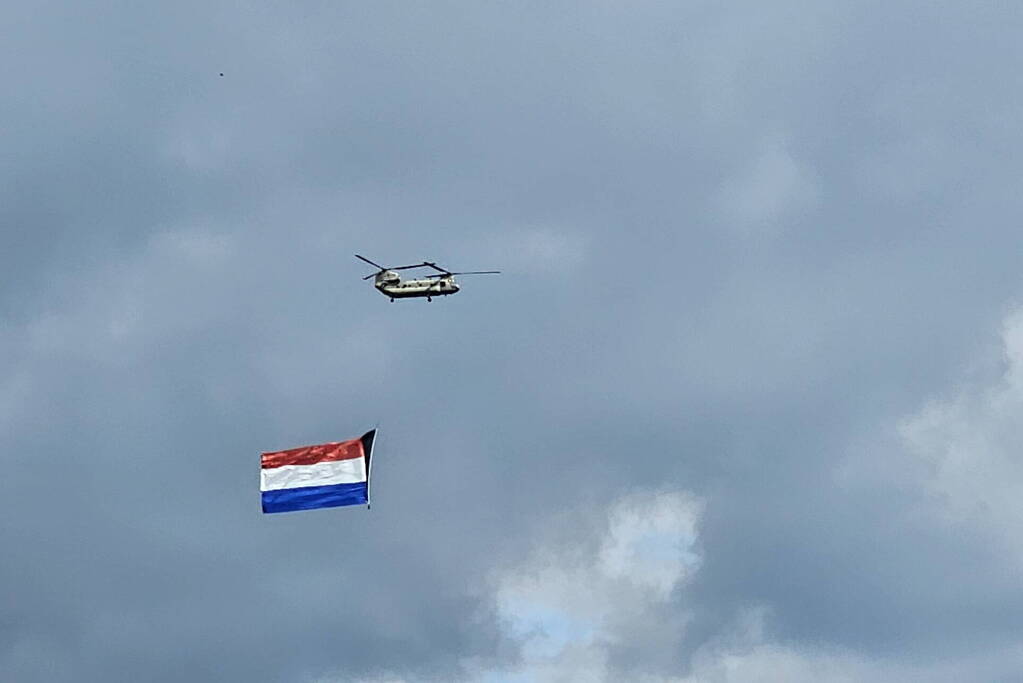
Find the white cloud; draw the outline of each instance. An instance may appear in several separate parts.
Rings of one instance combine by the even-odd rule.
[[[518,660],[512,663],[467,662],[467,680],[484,683],[599,683],[626,680],[648,683],[845,683],[875,681],[953,681],[995,678],[1012,669],[1005,666],[1019,661],[1019,651],[1001,652],[972,660],[912,661],[874,657],[836,646],[781,641],[768,629],[770,611],[763,606],[749,605],[740,616],[711,636],[685,662],[680,643],[691,620],[685,592],[702,564],[698,529],[704,504],[686,491],[629,493],[609,506],[598,544],[586,544],[593,529],[575,528],[578,544],[542,543],[518,565],[502,568],[495,575],[493,598],[505,637],[520,645]],[[673,660],[677,674],[622,670],[612,657],[616,646],[652,647]]]
[[[675,492],[629,494],[613,504],[608,512],[607,526],[598,549],[547,547],[538,549],[535,556],[522,565],[496,573],[495,598],[499,617],[511,635],[522,643],[525,664],[544,668],[559,667],[568,660],[573,668],[601,669],[605,645],[619,637],[621,628],[646,610],[651,603],[665,604],[674,589],[690,578],[699,566],[700,558],[695,550],[700,504],[687,494]]]
[[[1019,560],[1023,560],[1023,407],[1023,311],[1017,311],[1006,318],[1003,328],[1004,373],[988,386],[964,387],[954,397],[930,402],[916,414],[903,421],[899,431],[909,452],[928,468],[922,484],[947,522],[973,524],[1005,543],[1007,550]]]
[[[623,497],[612,504],[597,529],[578,528],[579,544],[550,543],[536,548],[533,555],[519,565],[498,569],[493,578],[495,609],[507,637],[521,645],[520,661],[513,666],[477,671],[474,680],[515,681],[609,680],[608,648],[627,635],[632,625],[643,619],[650,607],[666,604],[675,590],[689,580],[698,568],[701,559],[696,549],[700,503],[684,492],[638,492]],[[594,530],[599,532],[600,543],[590,547],[584,540],[594,538]],[[665,623],[661,627],[678,630],[680,623]]]
[[[661,493],[653,495],[642,493],[624,497],[617,502],[611,511],[608,532],[600,551],[598,565],[605,576],[620,580],[626,580],[653,593],[662,600],[667,599],[676,585],[683,582],[698,570],[701,558],[696,550],[697,528],[701,506],[692,498],[680,493]]]
[[[784,681],[788,683],[817,682],[837,683],[849,681],[880,680],[878,670],[873,678],[866,675],[871,666],[862,660],[849,654],[830,654],[810,648],[798,649],[771,642],[764,637],[765,610],[749,609],[729,631],[701,647],[693,656],[691,674],[677,679],[664,679],[664,683],[744,683]]]
[[[699,526],[703,504],[687,492],[634,492],[612,503],[598,545],[586,546],[589,529],[578,529],[579,545],[542,545],[521,564],[502,569],[495,576],[494,602],[506,636],[521,645],[519,660],[511,665],[476,666],[468,678],[473,681],[513,683],[604,682],[630,680],[646,683],[747,683],[755,681],[830,682],[896,680],[902,676],[896,668],[840,651],[829,652],[814,648],[795,648],[774,642],[765,634],[766,609],[754,606],[695,652],[687,675],[681,677],[618,670],[612,659],[612,650],[619,645],[641,646],[650,639],[656,648],[676,648],[689,620],[685,599],[685,588],[700,569]]]
[[[693,658],[691,674],[682,678],[660,679],[645,679],[644,683],[863,683],[878,681],[897,683],[915,683],[921,681],[932,683],[958,683],[962,681],[1005,680],[1017,670],[1021,661],[1019,648],[999,652],[994,656],[987,652],[981,657],[973,658],[939,659],[922,663],[872,658],[837,649],[829,650],[817,647],[798,647],[764,641],[755,628],[746,642],[734,642],[722,647],[712,645],[699,650]]]

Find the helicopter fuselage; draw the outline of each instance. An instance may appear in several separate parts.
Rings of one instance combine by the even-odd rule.
[[[376,281],[375,286],[380,293],[392,299],[407,298],[429,298],[454,294],[460,290],[460,286],[451,278],[416,279],[403,281],[385,280],[381,278]]]

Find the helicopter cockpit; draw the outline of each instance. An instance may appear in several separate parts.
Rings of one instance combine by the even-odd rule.
[[[395,271],[387,270],[378,274],[376,280],[376,285],[385,285],[389,286],[398,284],[400,280],[400,276]]]

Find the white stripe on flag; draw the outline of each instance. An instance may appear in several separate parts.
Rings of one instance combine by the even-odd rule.
[[[367,480],[364,457],[334,461],[329,461],[311,465],[291,465],[261,470],[261,491],[265,491],[303,487],[365,482]]]

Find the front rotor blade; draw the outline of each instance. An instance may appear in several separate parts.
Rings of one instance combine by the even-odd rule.
[[[498,274],[502,271],[466,271],[464,272],[459,272],[449,273],[452,275],[479,274]]]
[[[384,267],[360,255],[355,254],[356,258],[357,258],[376,267],[381,270],[385,270]]]

